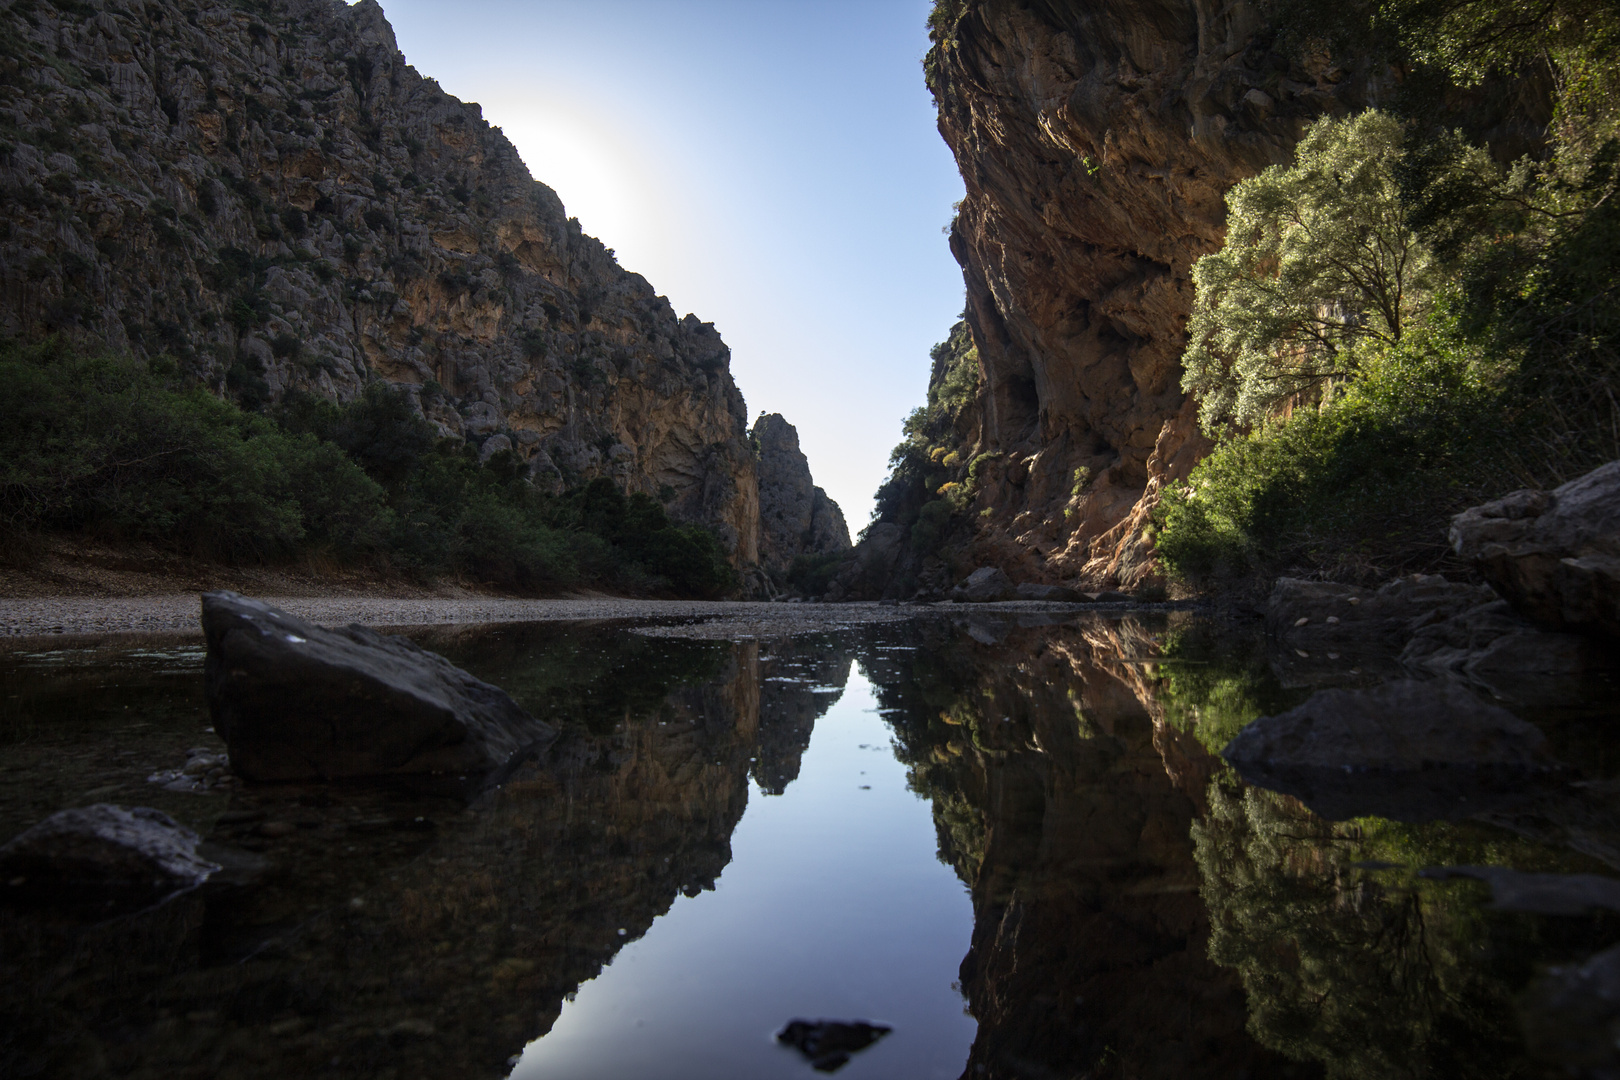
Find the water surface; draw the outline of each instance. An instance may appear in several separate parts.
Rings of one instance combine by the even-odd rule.
[[[1548,733],[1553,753],[1577,768],[1570,784],[1516,810],[1419,823],[1321,820],[1293,798],[1245,786],[1212,753],[1244,723],[1359,675],[1271,656],[1254,634],[1181,616],[1057,621],[935,618],[779,642],[655,639],[603,624],[436,628],[411,635],[502,687],[564,735],[502,788],[466,800],[384,785],[228,785],[178,792],[147,780],[184,763],[188,748],[218,749],[200,693],[201,649],[188,641],[18,650],[0,656],[0,830],[9,836],[61,807],[106,801],[160,807],[200,831],[232,864],[214,886],[138,917],[85,928],[0,912],[0,1076],[793,1077],[817,1074],[771,1036],[792,1017],[874,1020],[895,1029],[840,1071],[849,1077],[1518,1077],[1564,1075],[1526,1019],[1543,973],[1620,942],[1615,915],[1546,916],[1493,910],[1480,883],[1420,877],[1425,867],[1471,864],[1620,876],[1613,693],[1514,706]]]

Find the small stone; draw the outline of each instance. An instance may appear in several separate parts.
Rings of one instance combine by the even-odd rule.
[[[256,831],[259,836],[269,839],[276,839],[290,835],[296,831],[296,825],[287,821],[269,821],[259,826]]]
[[[1293,625],[1297,627],[1306,625],[1309,621],[1309,617],[1301,617],[1295,621]]]
[[[1337,616],[1328,616],[1326,619],[1326,623],[1331,624],[1338,624],[1340,621]]]

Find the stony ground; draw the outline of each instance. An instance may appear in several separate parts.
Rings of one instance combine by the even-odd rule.
[[[261,596],[257,597],[307,621],[333,626],[356,622],[375,627],[546,621],[609,620],[648,620],[723,623],[728,635],[811,632],[856,623],[900,620],[916,614],[916,608],[882,606],[875,604],[810,604],[637,600],[616,598],[532,599],[353,596]],[[54,597],[0,598],[0,639],[35,638],[50,635],[99,635],[130,633],[200,633],[197,593],[132,597]]]

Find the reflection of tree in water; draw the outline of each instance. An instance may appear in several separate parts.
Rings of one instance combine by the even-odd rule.
[[[1513,997],[1539,963],[1579,954],[1606,940],[1602,920],[1542,920],[1481,909],[1481,886],[1415,880],[1409,869],[1429,865],[1483,864],[1569,871],[1569,857],[1474,824],[1403,825],[1374,819],[1334,823],[1317,818],[1292,798],[1243,786],[1228,775],[1215,778],[1208,791],[1209,812],[1191,828],[1211,922],[1210,957],[1240,973],[1249,1000],[1250,1030],[1260,1042],[1297,1060],[1321,1062],[1334,1078],[1512,1077],[1536,1074],[1524,1057]]]
[[[1315,1073],[1264,1050],[1245,1034],[1244,997],[1235,976],[1206,959],[1206,924],[1188,834],[1195,802],[1172,778],[1166,755],[1174,757],[1178,777],[1201,777],[1203,750],[1164,738],[1139,661],[1157,655],[1156,630],[1130,621],[953,636],[940,629],[918,631],[923,647],[906,666],[861,661],[875,684],[913,788],[932,800],[942,857],[972,889],[975,918],[972,945],[962,965],[962,988],[979,1026],[965,1078],[1309,1076]]]

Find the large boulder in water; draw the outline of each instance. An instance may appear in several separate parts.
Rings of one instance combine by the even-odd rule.
[[[1300,706],[1273,717],[1263,717],[1248,725],[1220,752],[1246,782],[1293,796],[1323,817],[1336,820],[1375,815],[1409,822],[1471,816],[1518,798],[1541,777],[1560,774],[1563,767],[1543,756],[1544,736],[1537,728],[1449,681],[1396,680],[1367,691],[1334,689],[1319,691]]]
[[[1526,489],[1471,509],[1453,518],[1449,536],[1456,553],[1471,562],[1524,616],[1551,628],[1596,631],[1620,638],[1620,460],[1601,467],[1550,492]]]
[[[150,808],[98,804],[87,807],[59,811],[0,847],[0,894],[10,906],[47,911],[58,916],[97,919],[138,912],[200,885],[221,867],[197,854],[198,836],[163,812]]]
[[[268,605],[230,592],[215,592],[202,597],[202,621],[207,643],[204,687],[216,730],[228,745],[232,769],[246,778],[264,781],[420,774],[483,777],[498,773],[528,751],[555,738],[554,730],[519,707],[507,694],[402,637],[383,636],[358,624],[332,630],[313,626]]]

